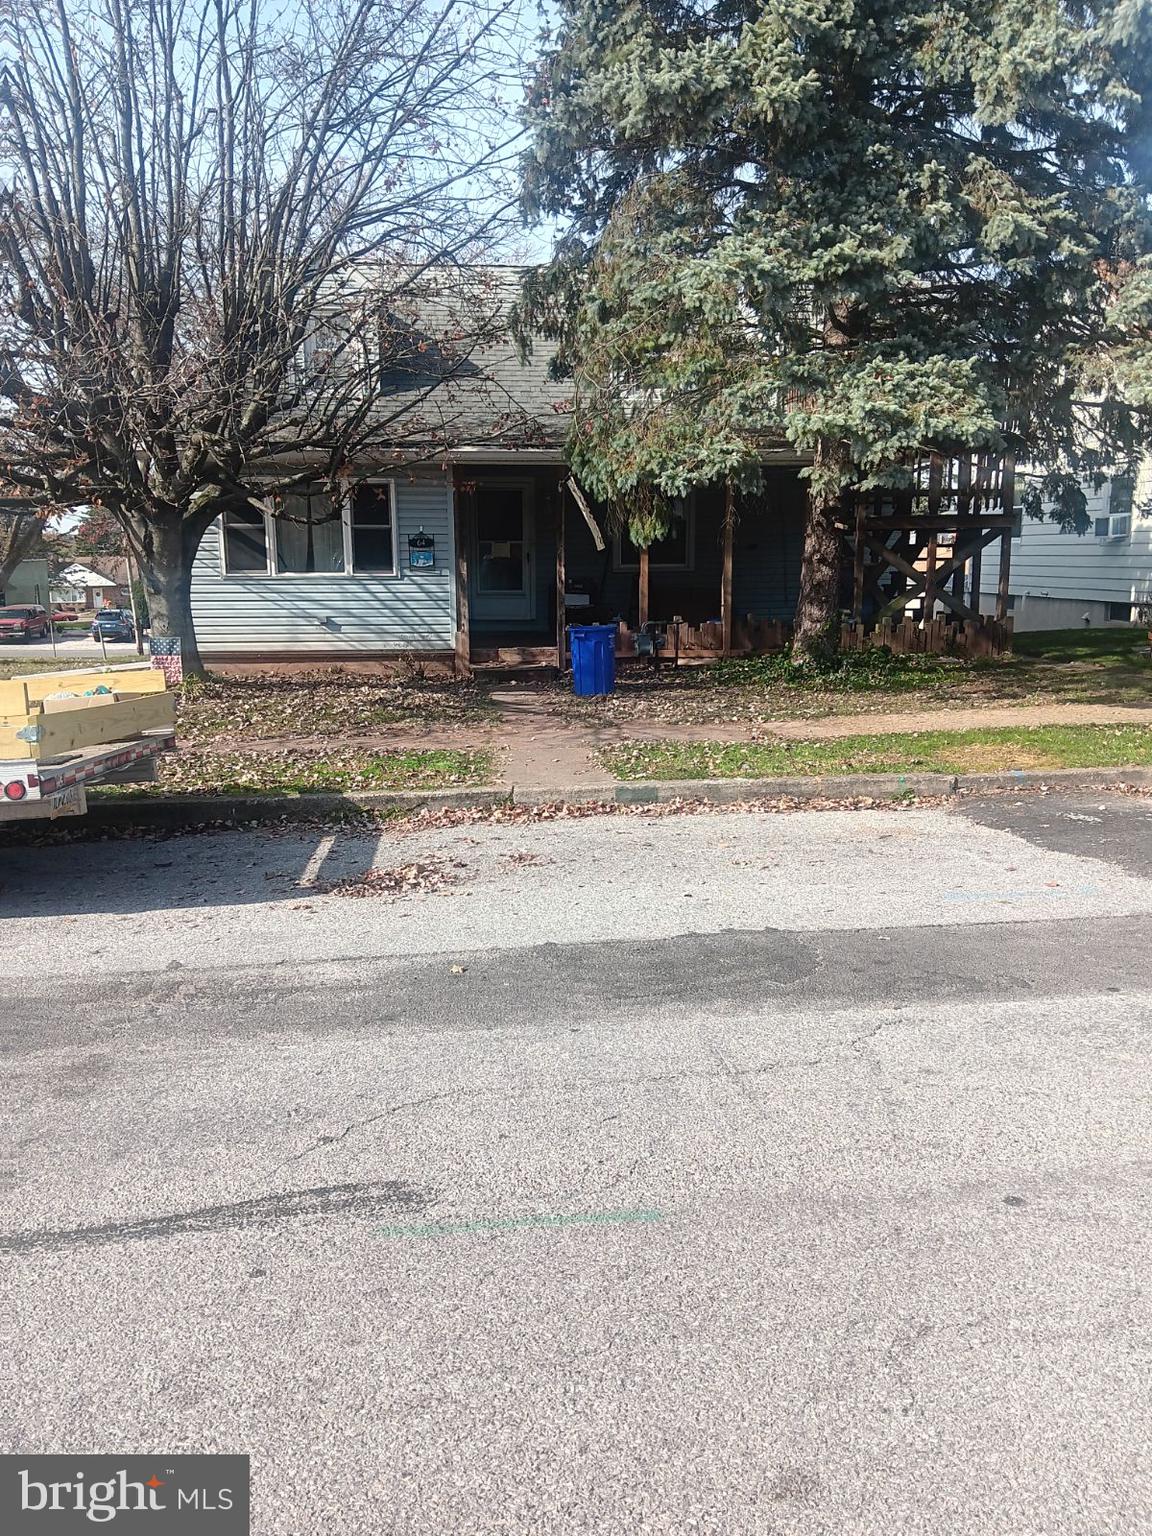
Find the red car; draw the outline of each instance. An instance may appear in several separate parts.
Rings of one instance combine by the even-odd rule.
[[[0,606],[0,640],[18,640],[29,641],[35,638],[46,638],[49,633],[49,621],[47,612],[43,607],[34,605]]]

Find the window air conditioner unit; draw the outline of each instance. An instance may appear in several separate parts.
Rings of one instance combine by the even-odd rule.
[[[1129,538],[1131,529],[1131,513],[1117,513],[1096,518],[1094,524],[1095,539],[1102,540],[1115,541]]]

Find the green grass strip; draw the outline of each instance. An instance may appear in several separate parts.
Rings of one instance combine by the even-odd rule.
[[[747,743],[657,741],[624,743],[601,752],[601,761],[621,780],[714,778],[925,771],[960,773],[1058,768],[1131,767],[1152,765],[1152,728],[1142,725],[1008,727],[847,736],[829,739]]]
[[[661,1220],[664,1213],[656,1210],[638,1209],[604,1212],[529,1215],[470,1219],[422,1224],[381,1227],[377,1230],[383,1237],[417,1237],[422,1238],[535,1228],[553,1228],[577,1225],[595,1225],[645,1223]]]
[[[106,787],[101,793],[150,798],[173,794],[220,795],[300,794],[365,790],[418,790],[467,787],[490,782],[493,775],[493,755],[485,749],[414,749],[361,752],[351,748],[341,752],[312,752],[293,750],[225,752],[199,748],[162,757],[159,762],[159,777],[155,784]]]

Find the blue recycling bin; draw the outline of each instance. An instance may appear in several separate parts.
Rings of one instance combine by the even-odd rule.
[[[572,625],[568,627],[572,665],[574,694],[584,696],[609,694],[615,691],[615,648],[617,629],[613,624],[595,624],[591,625]]]

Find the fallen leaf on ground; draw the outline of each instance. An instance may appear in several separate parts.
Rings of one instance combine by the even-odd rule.
[[[312,885],[308,888],[318,893],[354,898],[407,896],[442,890],[456,881],[456,875],[440,859],[382,869],[372,868],[359,875],[346,877],[339,880]]]

